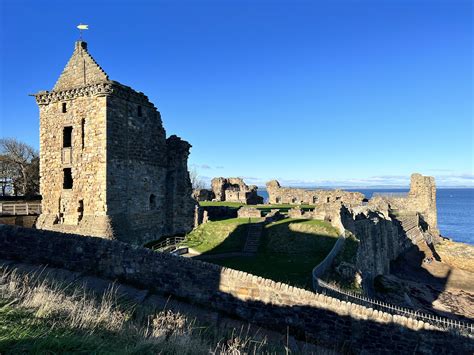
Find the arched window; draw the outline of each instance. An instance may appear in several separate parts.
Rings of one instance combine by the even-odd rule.
[[[153,194],[151,194],[149,200],[149,204],[150,210],[155,210],[156,208],[156,196]]]

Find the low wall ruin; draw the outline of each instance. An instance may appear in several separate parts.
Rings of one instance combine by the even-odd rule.
[[[258,187],[254,185],[248,185],[240,178],[227,178],[220,177],[216,178],[213,178],[211,182],[211,189],[194,189],[192,196],[197,202],[204,201],[233,202],[252,205],[263,203],[263,198],[257,194]]]
[[[296,204],[294,205],[302,204],[314,205],[338,202],[342,202],[346,205],[352,206],[361,205],[365,197],[362,193],[356,192],[348,192],[340,189],[332,190],[310,190],[299,188],[287,188],[281,187],[279,182],[276,180],[272,180],[266,184],[266,188],[269,195],[269,204]]]
[[[368,202],[361,193],[336,190],[310,190],[282,188],[276,180],[266,184],[270,197],[270,202],[297,203],[308,203],[315,200],[313,211],[302,211],[298,206],[289,211],[289,216],[293,218],[301,218],[325,220],[331,223],[341,234],[348,230],[360,241],[354,266],[363,275],[370,278],[382,274],[390,273],[390,262],[396,259],[399,255],[420,242],[424,242],[427,234],[435,240],[439,234],[437,226],[436,209],[436,190],[434,178],[423,176],[419,174],[412,174],[409,194],[404,197],[390,194],[373,196]]]
[[[382,312],[269,280],[216,265],[153,251],[121,242],[97,238],[63,234],[49,231],[29,229],[4,225],[0,227],[0,258],[53,266],[75,271],[88,273],[147,289],[219,311],[271,329],[285,331],[299,339],[338,349],[346,349],[356,353],[365,352],[373,353],[388,352],[411,353],[415,352],[427,354],[452,352],[459,353],[473,353],[474,343],[471,336],[443,330],[421,321]]]
[[[244,206],[239,209],[237,213],[239,218],[261,218],[262,216],[262,211],[256,208],[252,207],[246,207]]]

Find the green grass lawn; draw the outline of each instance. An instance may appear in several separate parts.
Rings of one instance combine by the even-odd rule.
[[[247,232],[247,228],[248,218],[233,218],[229,219],[209,222],[201,225],[187,235],[186,240],[184,244],[199,252],[212,254],[230,252],[237,252],[241,251],[245,243]],[[256,221],[256,219],[252,219],[252,223]]]
[[[262,237],[260,248],[256,256],[252,257],[236,257],[213,259],[208,261],[224,266],[243,271],[274,280],[305,288],[311,288],[311,271],[318,263],[322,261],[332,248],[338,237],[337,230],[325,221],[292,219],[288,218],[266,225]],[[201,226],[191,234],[200,231],[196,236],[200,243],[198,247],[207,254],[229,251],[240,251],[245,242],[245,224],[247,220],[232,219],[228,220],[208,223]]]

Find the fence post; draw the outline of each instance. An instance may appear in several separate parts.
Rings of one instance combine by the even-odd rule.
[[[13,204],[13,215],[16,215],[16,204]]]
[[[29,205],[30,204],[26,203],[26,215],[29,215]]]

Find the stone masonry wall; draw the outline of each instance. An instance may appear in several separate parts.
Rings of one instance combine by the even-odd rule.
[[[262,216],[262,211],[258,209],[253,207],[248,207],[244,206],[240,208],[239,208],[237,212],[238,217],[241,218],[261,218]]]
[[[106,197],[106,139],[105,135],[106,123],[106,97],[84,97],[68,100],[59,100],[40,105],[40,186],[42,198],[42,213],[37,220],[37,228],[42,228],[67,231],[81,223],[80,233],[98,236],[102,235],[108,236],[107,232],[109,225],[107,216]],[[71,168],[73,180],[73,189],[63,189],[63,168]],[[72,126],[72,148],[63,148],[63,129],[67,126]],[[83,202],[83,217],[80,221],[79,201]],[[63,114],[62,109],[63,102],[67,104],[67,112]]]
[[[349,192],[341,190],[309,190],[297,188],[282,188],[277,180],[272,180],[266,184],[267,189],[269,196],[269,204],[308,204],[312,205],[337,202],[341,202],[349,206],[362,204],[365,197],[364,195],[358,192]]]
[[[410,190],[407,203],[410,207],[421,215],[428,226],[429,231],[434,234],[439,235],[437,224],[436,188],[434,177],[424,176],[420,174],[412,174],[411,179]]]
[[[434,178],[414,173],[411,177],[410,191],[407,197],[374,196],[368,202],[362,194],[335,190],[318,190],[312,191],[301,189],[281,188],[277,180],[266,183],[270,198],[270,203],[306,203],[315,205],[314,210],[305,212],[296,208],[290,210],[290,215],[294,218],[305,218],[325,220],[330,222],[342,234],[345,230],[349,231],[360,241],[354,266],[365,276],[371,277],[381,274],[386,274],[390,272],[390,262],[394,260],[402,253],[417,244],[425,242],[424,232],[435,236],[439,233],[437,227],[436,188]]]
[[[115,81],[111,81],[90,55],[85,42],[77,41],[73,54],[56,84],[52,92],[42,91],[35,95],[40,111],[40,167],[42,203],[42,212],[37,223],[38,228],[111,238],[137,244],[144,244],[164,236],[187,232],[193,228],[194,203],[191,197],[191,187],[187,166],[190,145],[176,136],[166,137],[160,114],[145,95]],[[71,147],[63,148],[63,127],[72,127]],[[72,171],[72,188],[63,188],[64,168]]]
[[[473,353],[474,345],[471,337],[440,330],[428,324],[408,318],[392,315],[286,285],[216,265],[156,252],[131,245],[99,238],[93,238],[8,226],[0,226],[0,258],[33,263],[41,263],[56,267],[93,274],[133,285],[223,312],[268,328],[286,331],[300,339],[337,349],[349,349],[353,352],[382,353]]]
[[[211,182],[211,187],[215,200],[217,201],[238,202],[246,204],[258,204],[263,203],[263,198],[257,194],[258,187],[254,185],[247,186],[242,178],[227,178],[219,177],[217,178],[213,178]]]

